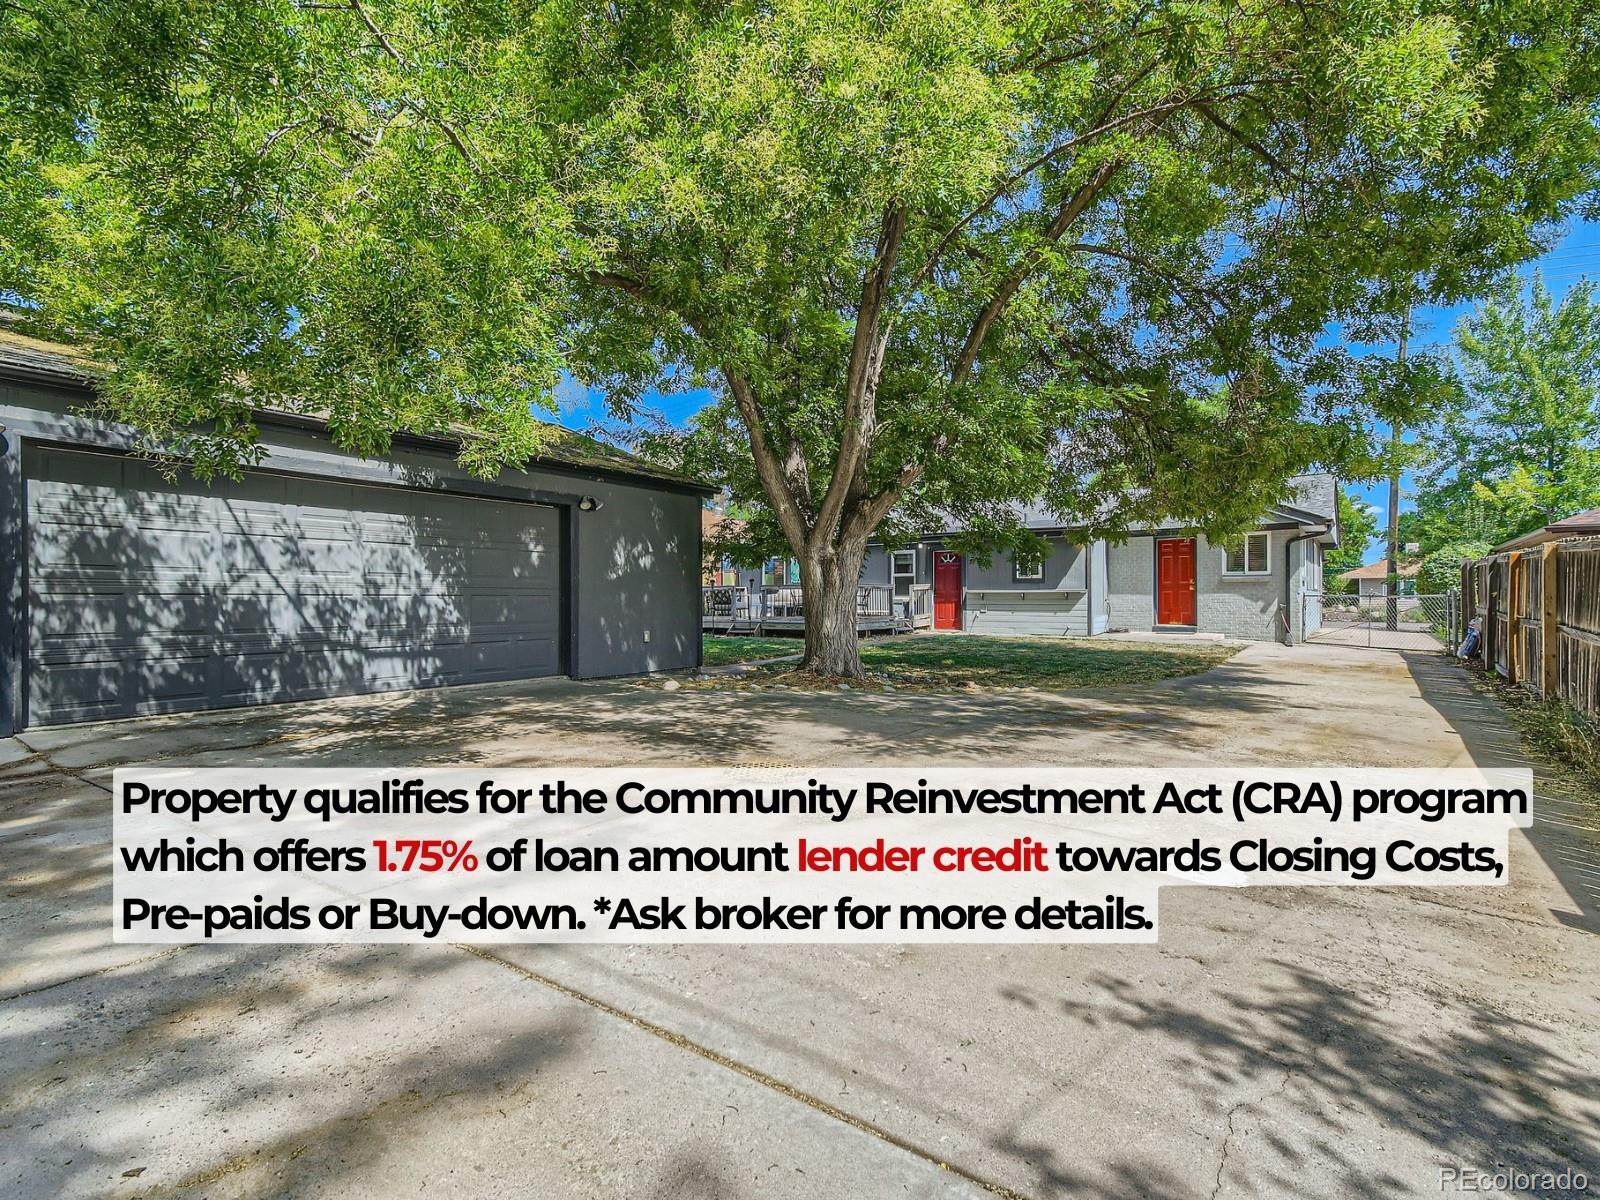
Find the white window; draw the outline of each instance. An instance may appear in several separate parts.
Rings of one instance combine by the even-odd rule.
[[[1042,560],[1031,565],[1026,565],[1022,562],[1014,560],[1014,580],[1018,582],[1029,581],[1043,581],[1043,567]]]
[[[1224,547],[1224,575],[1264,575],[1269,573],[1270,535],[1264,531],[1246,534],[1242,541]]]
[[[910,596],[916,573],[915,560],[917,553],[913,550],[900,550],[893,552],[891,572],[894,596],[903,598]]]

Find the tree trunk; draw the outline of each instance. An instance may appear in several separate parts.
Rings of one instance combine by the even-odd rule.
[[[863,677],[857,623],[857,595],[865,547],[863,542],[855,546],[844,545],[824,548],[802,556],[801,565],[805,628],[805,668],[820,675],[858,679]]]
[[[1399,497],[1401,479],[1398,461],[1402,443],[1400,426],[1397,420],[1391,427],[1390,451],[1392,458],[1389,487],[1387,520],[1386,599],[1385,629],[1394,632],[1398,626],[1399,558]],[[1410,312],[1409,308],[1398,338],[1397,362],[1403,368],[1406,362]]]

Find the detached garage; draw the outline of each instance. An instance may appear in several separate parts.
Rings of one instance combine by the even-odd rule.
[[[127,454],[128,432],[79,416],[93,379],[72,349],[0,330],[0,548],[4,548],[1,734],[43,725],[401,689],[570,675],[600,677],[699,665],[700,508],[708,489],[562,430],[549,454],[488,484],[462,472],[447,441],[398,438],[390,460],[364,460],[339,452],[316,422],[262,415],[263,463],[240,480],[167,479],[147,461]]]

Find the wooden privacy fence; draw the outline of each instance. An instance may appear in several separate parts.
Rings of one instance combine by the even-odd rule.
[[[1462,593],[1466,610],[1480,619],[1484,667],[1547,698],[1559,698],[1589,715],[1600,715],[1600,538],[1546,543],[1529,549],[1495,555],[1462,565]]]

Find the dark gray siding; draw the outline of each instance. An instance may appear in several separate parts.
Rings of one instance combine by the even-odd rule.
[[[29,722],[45,724],[419,687],[548,676],[561,669],[560,513],[554,508],[252,473],[208,486],[185,478],[168,482],[150,465],[128,457],[50,449],[25,452],[28,501]]]
[[[283,692],[301,695],[407,686],[547,674],[566,669],[583,678],[694,666],[699,660],[699,495],[655,485],[556,467],[504,472],[489,484],[467,475],[448,450],[405,444],[386,460],[364,460],[337,450],[323,431],[266,423],[262,467],[242,484],[177,484],[189,505],[142,463],[101,454],[101,461],[120,464],[115,487],[129,496],[163,495],[177,522],[206,524],[214,541],[227,521],[241,523],[223,561],[242,571],[250,554],[261,554],[260,577],[342,579],[317,597],[323,613],[309,620],[293,611],[310,593],[290,588],[271,601],[250,586],[223,588],[243,609],[198,611],[195,600],[175,600],[157,619],[148,580],[137,575],[142,560],[158,573],[190,560],[178,527],[156,536],[167,548],[144,560],[151,547],[124,535],[148,516],[145,501],[101,523],[100,539],[99,580],[123,589],[122,601],[84,599],[81,633],[92,641],[119,602],[130,616],[122,635],[131,655],[157,659],[175,621],[181,632],[206,619],[229,633],[299,630],[300,657],[233,680],[239,703]],[[18,554],[29,540],[24,527],[18,440],[42,464],[60,449],[126,449],[127,432],[79,417],[83,393],[0,381],[0,415],[7,451],[0,459],[0,534]],[[53,573],[40,546],[40,574],[32,606],[22,594],[23,563],[12,559],[0,581],[0,631],[8,675],[5,716],[16,722],[29,659],[39,657],[42,671],[72,633],[44,592],[71,580],[74,568]],[[169,664],[142,694],[119,679],[116,690],[145,707],[205,707],[217,702],[190,703],[197,682]],[[317,640],[340,628],[386,637],[389,650],[354,664]],[[373,609],[369,598],[387,590],[406,611]],[[67,692],[98,689],[107,678],[85,676]],[[138,633],[136,606],[151,609],[154,623]],[[71,512],[43,491],[40,511]],[[380,553],[378,543],[391,533],[398,539],[393,553]],[[582,496],[599,501],[594,511],[577,511]],[[51,687],[34,702],[49,714]],[[570,621],[562,582],[573,584]],[[54,469],[42,466],[32,471],[44,484]]]
[[[596,480],[582,483],[525,473],[506,473],[500,480],[525,479],[530,486],[559,484],[568,490],[575,487],[603,502],[600,510],[577,513],[578,673],[584,677],[604,677],[696,666],[699,662],[701,610],[700,497]]]

